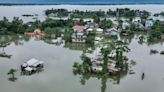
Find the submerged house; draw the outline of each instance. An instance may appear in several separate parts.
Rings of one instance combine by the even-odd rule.
[[[104,30],[100,28],[97,28],[96,31],[97,34],[103,34]]]
[[[87,34],[90,33],[103,34],[104,30],[100,28],[89,28],[86,30]]]
[[[138,22],[136,23],[141,23],[141,18],[139,17],[135,17],[134,19],[133,17],[132,23]]]
[[[44,36],[46,34],[42,32],[41,31],[39,28],[37,28],[33,31],[35,32],[25,32],[24,34],[28,36]]]
[[[82,32],[87,28],[84,26],[76,25],[72,27],[73,31],[76,32]]]
[[[83,22],[94,22],[94,19],[90,18],[85,18],[84,17]]]
[[[141,23],[142,21],[140,17],[137,17],[133,19],[132,22],[135,26],[136,29],[143,30],[145,29],[144,25]]]
[[[88,35],[88,33],[92,33],[96,30],[92,28],[88,28],[86,31]]]
[[[97,55],[96,57],[91,59],[92,63],[92,70],[93,72],[97,72],[102,71],[103,67],[102,64],[103,66],[104,61],[103,60],[103,56],[101,55]],[[111,57],[109,57],[107,65],[108,72],[114,73],[120,71],[120,69],[116,67],[116,61],[115,61],[111,59],[109,58]]]
[[[151,26],[152,27],[154,23],[153,24],[153,20],[146,20],[145,24],[145,28],[148,30],[151,30]]]
[[[75,43],[77,42],[78,43],[85,43],[86,41],[87,36],[86,35],[85,31],[86,27],[85,26],[81,26],[78,25],[74,26],[72,28],[74,32],[72,35],[72,42],[76,42]]]
[[[109,36],[117,36],[119,32],[115,27],[111,28],[106,30],[106,31]]]
[[[44,68],[43,67],[44,62],[42,61],[36,60],[38,59],[33,58],[33,59],[28,60],[30,61],[24,62],[21,66],[21,71],[25,71],[26,73],[30,75],[31,74],[37,71],[39,67],[40,68]]]
[[[98,28],[99,26],[97,23],[93,22],[89,22],[84,26],[87,28]]]

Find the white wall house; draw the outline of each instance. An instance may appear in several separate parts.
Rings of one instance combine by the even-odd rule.
[[[151,29],[151,27],[152,27],[154,23],[153,24],[153,20],[146,20],[145,25],[146,30],[147,29]]]

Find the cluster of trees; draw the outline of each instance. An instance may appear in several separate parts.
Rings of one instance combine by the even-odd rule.
[[[158,16],[157,17],[161,15],[162,16],[164,16],[164,12],[162,12],[154,14],[154,16]]]
[[[116,11],[112,11],[110,8],[107,12],[107,14],[110,16],[125,17],[129,18],[136,17],[138,15],[139,11],[140,10],[131,10],[128,8],[120,8],[122,9],[117,8]]]
[[[71,20],[56,20],[50,19],[46,19],[45,21],[38,23],[40,24],[40,28],[44,29],[43,30],[48,27],[52,28],[57,27],[72,27],[73,25],[73,21]]]
[[[4,16],[3,20],[0,20],[0,34],[4,34],[17,33],[23,33],[25,31],[27,31],[25,30],[29,27],[28,26],[22,23],[24,22],[20,19],[16,17],[15,16],[11,22],[5,17]]]
[[[45,14],[48,16],[48,15],[52,14],[58,17],[65,17],[69,15],[70,15],[71,18],[91,18],[100,17],[102,18],[110,16],[124,17],[128,18],[132,18],[138,16],[145,18],[146,17],[150,15],[150,13],[144,10],[143,11],[130,9],[128,8],[117,8],[116,10],[112,10],[110,9],[107,11],[98,10],[94,11],[89,11],[85,10],[87,11],[83,11],[77,10],[69,11],[66,9],[50,9],[46,10]]]
[[[153,26],[152,28],[152,32],[151,30],[149,37],[150,41],[152,39],[161,39],[161,37],[164,33],[164,24],[159,21],[156,21]]]
[[[51,13],[52,14],[55,16],[62,17],[67,17],[69,15],[69,11],[66,9],[55,9],[51,8],[53,9],[49,9],[45,11],[45,13],[48,17]]]
[[[91,46],[94,46],[94,44],[96,33],[90,33],[87,35],[86,42],[87,44]]]
[[[106,16],[106,12],[101,10],[97,11],[85,11],[75,10],[73,11],[72,11],[70,15],[72,19],[73,18],[88,18],[101,17],[105,17]]]
[[[111,27],[112,25],[112,21],[110,20],[105,19],[99,22],[99,24],[100,28],[105,29],[107,29]]]
[[[74,24],[72,20],[60,20],[46,19],[46,20],[42,22],[38,21],[33,22],[23,23],[23,21],[17,17],[14,17],[12,21],[10,21],[5,17],[1,20],[0,21],[0,34],[10,34],[14,33],[19,34],[23,34],[25,32],[33,32],[35,28],[39,28],[38,27],[43,31],[48,31],[53,33],[53,31],[56,31],[52,29],[61,28],[71,28]]]

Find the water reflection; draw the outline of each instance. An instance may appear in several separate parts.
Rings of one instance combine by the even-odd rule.
[[[79,76],[80,74],[80,83],[83,85],[85,85],[88,80],[92,78],[98,78],[96,79],[101,80],[101,92],[106,92],[107,86],[107,82],[110,82],[108,81],[109,79],[111,83],[117,85],[115,84],[120,84],[120,82],[121,78],[125,77],[128,73],[127,69],[126,71],[121,71],[119,74],[115,75],[110,75],[110,76],[107,74],[102,75],[100,74],[85,73],[78,73]],[[74,70],[74,74],[77,75],[77,74]]]
[[[8,45],[10,45],[9,41],[8,43],[9,39],[5,36],[0,36],[0,50],[1,48],[0,53],[0,57],[9,58],[11,58],[12,55],[10,55],[6,54],[5,49]]]

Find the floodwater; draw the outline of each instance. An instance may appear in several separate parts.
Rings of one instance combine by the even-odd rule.
[[[163,68],[164,62],[164,56],[158,54],[154,55],[150,55],[150,49],[164,50],[164,44],[160,43],[152,45],[142,44],[138,44],[138,40],[136,35],[132,40],[129,45],[131,52],[126,54],[130,60],[133,59],[137,64],[131,68],[137,73],[132,75],[128,74],[122,78],[120,80],[119,84],[113,83],[111,80],[113,79],[106,79],[103,81],[100,79],[90,77],[90,79],[86,80],[85,85],[82,85],[80,81],[81,77],[78,75],[75,76],[72,71],[72,66],[75,61],[81,62],[80,55],[81,57],[82,51],[80,50],[66,48],[62,45],[58,45],[45,43],[45,41],[34,38],[30,38],[30,39],[19,36],[14,38],[10,40],[10,45],[4,48],[4,52],[12,56],[10,59],[6,58],[0,58],[0,88],[1,92],[163,92],[164,88],[164,66]],[[24,76],[20,75],[20,64],[32,58],[34,58],[45,61],[44,67],[44,71],[30,76]],[[11,68],[19,70],[15,73],[15,77],[18,79],[14,82],[7,80],[11,76],[7,74]],[[142,73],[145,73],[145,77],[142,81],[141,77]],[[2,53],[2,47],[0,50]],[[7,36],[10,38],[11,36]]]
[[[91,78],[86,81],[85,85],[82,85],[80,81],[81,77],[79,74],[75,76],[72,72],[72,66],[75,61],[81,62],[80,57],[82,53],[81,46],[75,44],[73,48],[67,48],[53,44],[49,44],[42,40],[38,40],[34,38],[29,39],[27,38],[21,38],[17,37],[11,38],[13,36],[9,36],[10,39],[6,38],[6,40],[10,40],[10,44],[4,48],[4,52],[7,54],[12,55],[10,59],[0,57],[0,92],[163,92],[164,88],[164,56],[160,55],[161,54],[150,55],[150,49],[156,49],[160,51],[164,50],[164,43],[159,43],[151,45],[145,44],[138,44],[138,40],[136,37],[132,38],[132,39],[129,45],[131,52],[127,53],[126,54],[129,59],[136,61],[136,65],[131,68],[136,72],[132,75],[128,74],[122,78],[120,80],[119,84],[113,83],[112,79],[105,79],[103,80],[95,78]],[[44,6],[38,5],[34,6],[0,6],[0,13],[1,11],[0,20],[5,16],[11,20],[14,16],[22,18],[25,22],[33,20],[31,17],[27,18],[25,17],[21,17],[22,14],[38,14],[38,19],[43,20],[45,19],[44,10],[54,8],[66,8],[70,10],[74,9],[85,10],[89,9],[90,10],[98,10],[100,9],[105,10],[126,7],[134,9],[144,9],[149,11],[153,13],[162,11],[164,9],[164,5],[105,5],[107,6],[100,5],[96,6],[84,5],[86,6],[80,5],[46,5]],[[31,76],[22,76],[20,73],[20,65],[24,62],[32,58],[34,58],[45,61],[44,67],[44,71],[40,72],[39,74],[35,74]],[[19,70],[15,73],[15,77],[18,79],[14,82],[9,81],[8,78],[11,76],[7,74],[11,68]],[[143,72],[145,74],[145,78],[142,80],[141,78]],[[3,48],[0,48],[0,52],[2,52]],[[0,38],[3,36],[1,34]]]
[[[126,8],[135,9],[144,10],[148,11],[152,13],[152,15],[155,13],[159,13],[164,10],[164,4],[148,4],[144,5],[144,4],[142,5],[26,5],[22,6],[24,5],[8,6],[0,6],[0,19],[3,19],[3,17],[7,17],[10,21],[11,19],[12,21],[13,17],[18,17],[22,19],[23,19],[24,22],[35,21],[36,19],[37,17],[37,19],[42,21],[46,19],[46,17],[44,13],[45,10],[55,8],[53,9],[57,9],[61,8],[71,10],[69,11],[77,9],[82,11],[91,10],[91,11],[96,10],[100,10],[100,9],[104,11],[110,10],[108,9],[114,10],[118,8]],[[29,14],[33,15],[37,14],[38,16],[37,15],[34,20],[33,17],[22,17],[23,14]],[[163,16],[162,18],[160,17],[159,19],[163,19],[164,20]]]

